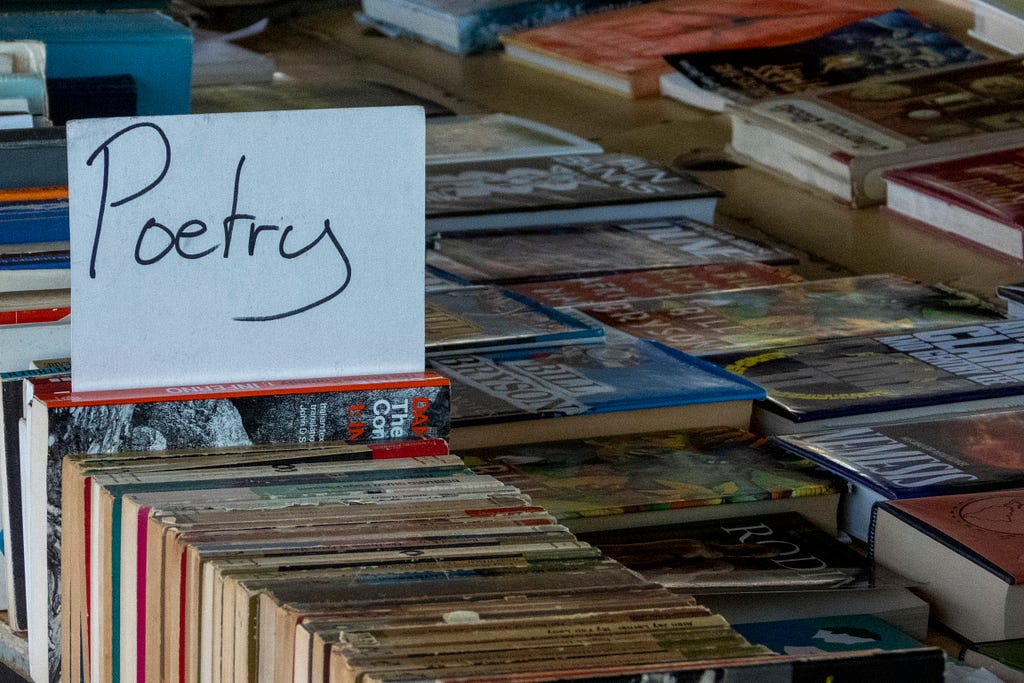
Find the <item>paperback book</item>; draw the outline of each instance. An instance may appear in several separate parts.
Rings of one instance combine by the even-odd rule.
[[[1024,282],[997,286],[997,295],[1006,302],[1007,308],[1007,317],[1012,318],[1024,318]]]
[[[69,238],[69,220],[68,193],[66,187],[40,187],[32,188],[0,190],[0,244],[12,244],[67,242]]]
[[[504,33],[558,22],[574,17],[635,4],[642,0],[560,0],[556,2],[542,2],[537,0],[400,0],[362,0],[362,20],[378,28],[388,35],[410,35],[451,52],[462,55],[500,47],[499,38]]]
[[[522,491],[575,533],[620,528],[798,510],[821,528],[835,530],[835,514],[839,491],[836,482],[802,458],[793,456],[738,428],[709,427],[696,429],[580,439],[464,450],[459,453],[474,471],[496,477]]]
[[[669,54],[664,57],[676,70],[661,76],[661,93],[689,104],[714,111],[723,111],[727,102],[747,103],[770,96],[791,94],[810,89],[845,84],[871,77],[899,74],[965,62],[982,61],[985,56],[967,47],[950,35],[921,21],[902,8],[851,23],[809,40],[770,47],[735,49],[707,52]]]
[[[780,45],[813,37],[851,22],[887,11],[892,6],[870,0],[851,2],[792,0],[767,6],[754,0],[660,0],[632,7],[575,19],[504,36],[505,53],[510,59],[634,98],[657,95],[659,91],[659,77],[673,69],[662,56],[667,54]]]
[[[154,451],[189,447],[284,443],[313,443],[333,440],[356,444],[404,441],[413,438],[446,438],[450,423],[449,382],[435,373],[402,374],[313,380],[286,380],[96,392],[71,392],[69,378],[35,381],[27,413],[27,446],[22,451],[22,468],[27,484],[23,491],[23,521],[26,539],[38,539],[26,546],[26,575],[46,582],[27,592],[30,674],[37,680],[49,680],[60,673],[60,638],[61,462],[65,455],[87,452]]]
[[[470,282],[504,284],[559,279],[702,264],[742,262],[791,263],[795,260],[787,253],[757,244],[708,225],[687,218],[667,218],[650,220],[518,228],[513,229],[446,232],[435,239],[425,255],[427,264]]]
[[[912,219],[916,224],[939,232],[965,244],[981,247],[1024,263],[1024,148],[1018,147],[984,154],[965,156],[933,163],[906,167],[887,171],[883,175],[886,186],[886,208],[900,216]]]
[[[597,144],[563,130],[521,117],[499,113],[495,114],[461,115],[428,118],[426,125],[426,164],[472,162],[518,158],[543,157],[576,154],[602,153],[603,149]]]
[[[872,520],[870,546],[873,558],[879,563],[903,574],[919,584],[919,589],[932,605],[937,619],[970,641],[1001,640],[1024,637],[1024,624],[1019,617],[1024,611],[1024,558],[1020,551],[1024,528],[1024,489],[1014,488],[997,491],[936,496],[883,502],[877,506]]]
[[[626,300],[696,293],[701,292],[799,282],[803,279],[788,269],[755,262],[736,262],[636,271],[625,273],[516,284],[510,285],[510,289],[547,305],[558,307],[564,306],[575,307]]]
[[[468,448],[693,427],[723,425],[745,428],[749,423],[751,401],[764,395],[756,385],[701,360],[616,331],[607,331],[603,344],[567,345],[557,348],[439,356],[428,358],[429,367],[452,381],[452,447],[455,452]]]
[[[755,408],[754,421],[765,433],[795,433],[915,417],[957,413],[986,408],[1006,408],[1024,406],[1024,321],[1012,320],[943,328],[876,337],[852,337],[805,345],[716,356],[714,362],[764,387],[768,397]]]
[[[739,158],[793,181],[824,192],[855,208],[885,202],[885,184],[880,175],[885,170],[1020,146],[1022,117],[1018,113],[1024,98],[1024,64],[1014,57],[957,65],[772,98],[730,108],[732,123],[731,151]]]
[[[578,307],[582,313],[600,322],[639,337],[653,339],[690,354],[712,357],[716,354],[759,351],[849,336],[886,333],[960,323],[980,322],[1002,318],[996,311],[975,298],[890,274],[880,274],[818,280],[689,294],[614,301]]]
[[[973,0],[974,26],[967,32],[973,37],[1008,53],[1013,54],[1024,52],[1024,37],[1021,32],[1024,27],[1024,6],[1017,0]]]
[[[607,153],[493,161],[468,164],[428,165],[426,176],[426,229],[428,233],[470,229],[480,229],[684,216],[710,223],[720,192],[687,175],[683,175],[636,156]]]
[[[1018,446],[1024,438],[1024,413],[1017,410],[973,412],[961,415],[945,415],[928,419],[886,422],[776,437],[777,444],[801,457],[806,458],[847,481],[848,487],[841,506],[844,530],[857,539],[867,541],[872,509],[880,501],[1024,486],[1024,462]]]
[[[597,343],[603,339],[603,329],[514,293],[491,285],[458,287],[427,293],[425,297],[425,326],[426,352],[430,354],[554,346],[570,343],[576,344]]]
[[[803,654],[873,650],[900,650],[921,647],[921,642],[909,636],[886,621],[871,614],[855,614],[827,617],[740,624],[734,624],[734,628],[746,637],[750,642],[763,645],[780,654]]]

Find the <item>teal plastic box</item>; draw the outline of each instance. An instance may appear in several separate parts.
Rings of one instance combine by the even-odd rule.
[[[192,31],[165,15],[155,11],[127,12],[70,12],[14,12],[0,15],[0,40],[35,39],[46,43],[46,77],[61,78],[130,74],[136,81],[138,115],[184,114],[190,111],[191,87]]]

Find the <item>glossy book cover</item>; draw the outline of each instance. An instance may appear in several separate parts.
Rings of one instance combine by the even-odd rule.
[[[428,358],[428,367],[452,381],[452,427],[546,417],[612,412],[700,403],[761,398],[765,393],[755,385],[701,360],[613,330],[608,332],[603,343],[582,345],[572,344],[554,348],[472,354],[445,355]]]
[[[765,350],[848,336],[878,334],[946,325],[1000,319],[1001,315],[975,298],[929,286],[895,275],[881,274],[828,279],[682,295],[616,301],[580,307],[581,312],[603,323],[642,338],[651,338],[687,353],[704,356],[741,351]]]
[[[954,402],[988,398],[1004,398],[1017,402],[1024,393],[1024,320],[1008,320],[999,322],[943,328],[879,337],[850,337],[813,344],[716,356],[713,362],[764,387],[768,396],[763,408],[797,422],[851,415],[860,415],[901,408],[942,405]]]
[[[780,445],[847,479],[860,483],[892,499],[949,494],[956,492],[1024,485],[1024,453],[1020,446],[1024,441],[1024,411],[1009,410],[981,412],[831,429],[775,437]]]
[[[425,300],[425,322],[426,352],[433,353],[473,350],[519,348],[570,343],[599,343],[605,334],[600,326],[586,324],[578,319],[537,303],[525,297],[491,286],[465,286],[427,293]]]
[[[460,455],[473,470],[513,485],[567,525],[580,518],[618,517],[623,525],[630,525],[630,513],[726,505],[737,503],[823,495],[837,492],[836,481],[800,457],[793,456],[746,431],[727,427],[708,428],[567,440],[460,451]]]
[[[852,23],[815,38],[781,46],[666,55],[665,59],[697,86],[720,94],[730,100],[742,102],[774,95],[789,94],[809,89],[851,83],[871,76],[892,75],[964,62],[984,60],[985,56],[970,49],[942,30],[924,23],[905,10],[897,9]]]

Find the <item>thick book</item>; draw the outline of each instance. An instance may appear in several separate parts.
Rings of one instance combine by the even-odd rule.
[[[410,35],[451,52],[462,55],[498,48],[500,36],[508,32],[555,23],[575,17],[636,4],[643,0],[559,0],[555,2],[538,0],[361,0],[362,17],[385,33]]]
[[[938,620],[967,639],[975,641],[1000,640],[1024,637],[1024,556],[1021,552],[1021,540],[1024,535],[1024,488],[940,496],[882,502],[875,510],[871,528],[870,548],[875,561],[908,577],[931,604]]]
[[[26,539],[37,539],[26,546],[26,575],[38,584],[27,589],[30,673],[35,680],[50,680],[60,672],[60,571],[61,465],[63,457],[74,453],[177,449],[186,447],[339,441],[355,444],[383,443],[420,438],[446,438],[449,430],[450,386],[447,380],[433,372],[309,380],[283,380],[72,393],[69,375],[62,381],[43,380],[33,384],[33,393],[27,413],[27,447],[22,450],[22,471],[26,473],[28,486],[23,492],[23,521]]]
[[[604,343],[531,350],[438,356],[428,359],[428,366],[452,381],[452,447],[455,452],[466,448],[705,426],[724,425],[742,428],[748,427],[751,401],[764,395],[760,388],[703,360],[613,330],[606,333]]]
[[[970,245],[976,245],[1024,263],[1024,146],[978,155],[970,155],[930,164],[916,165],[888,171],[883,174],[886,186],[886,208],[900,216],[912,219],[919,224]]]
[[[756,262],[733,262],[636,271],[624,273],[524,283],[509,285],[510,289],[550,306],[578,306],[634,299],[703,292],[717,290],[799,282],[803,279],[785,267],[778,267]]]
[[[968,31],[970,36],[1010,54],[1024,53],[1024,5],[1018,0],[973,0],[974,25]]]
[[[434,240],[425,257],[428,265],[473,283],[507,284],[703,264],[737,262],[792,263],[795,259],[789,253],[761,245],[692,219],[674,218],[536,227],[446,232]]]
[[[997,410],[913,420],[889,422],[779,436],[775,439],[782,447],[838,475],[849,483],[841,505],[844,530],[854,537],[866,542],[873,506],[880,501],[1024,486],[1024,462],[1019,453],[1019,444],[1024,442],[1024,412],[1017,410]]]
[[[0,244],[7,245],[34,243],[65,242],[69,241],[69,208],[67,187],[47,187],[0,190]]]
[[[450,288],[425,294],[425,328],[426,352],[430,354],[554,346],[571,343],[598,343],[604,338],[603,328],[536,302],[528,298],[493,286],[481,285]]]
[[[426,127],[426,164],[474,162],[518,158],[543,157],[576,154],[596,154],[604,151],[601,146],[561,129],[532,120],[507,114],[459,115],[427,118]]]
[[[840,338],[819,343],[714,356],[715,363],[764,387],[768,398],[755,407],[753,419],[757,429],[769,433],[794,433],[983,409],[1024,407],[1024,320],[1008,320],[873,337],[867,336]]]
[[[762,351],[849,336],[886,333],[940,326],[1002,319],[997,311],[973,297],[892,274],[879,274],[806,281],[747,288],[614,301],[577,307],[579,311],[600,322],[639,337],[649,338],[694,355],[711,357],[717,354]]]
[[[631,97],[641,97],[659,94],[659,77],[673,68],[661,57],[665,54],[779,45],[813,37],[851,22],[887,11],[892,6],[871,0],[852,2],[792,0],[767,6],[755,0],[659,0],[653,2],[502,36],[506,54],[510,59]]]
[[[925,23],[902,8],[857,21],[811,39],[779,46],[692,53],[673,53],[664,57],[676,70],[661,77],[661,93],[695,106],[721,112],[727,102],[745,103],[771,96],[791,94],[809,89],[845,84],[871,77],[892,75],[965,62],[984,60],[985,56],[971,49],[940,29]]]
[[[681,174],[634,155],[608,153],[428,166],[426,176],[426,229],[428,233],[467,229],[480,229],[683,216],[710,223],[720,192],[687,175]]]
[[[732,121],[731,152],[739,159],[765,169],[774,174],[829,195],[850,206],[859,207],[885,202],[885,185],[880,175],[885,170],[1021,146],[1024,120],[1016,115],[1024,96],[1024,66],[1018,58],[1004,58],[945,67],[771,98],[729,108]]]
[[[475,472],[491,475],[519,489],[577,534],[602,529],[622,528],[797,510],[821,528],[836,530],[837,482],[802,458],[793,456],[746,431],[730,427],[709,427],[697,429],[560,440],[540,443],[462,450],[458,453]]]

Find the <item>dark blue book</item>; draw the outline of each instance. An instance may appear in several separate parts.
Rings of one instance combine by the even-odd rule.
[[[707,357],[713,362],[764,387],[768,397],[754,408],[755,427],[763,432],[784,434],[985,409],[1024,406],[1024,320],[1005,320],[880,336],[847,338],[782,348],[752,350]]]
[[[720,425],[747,428],[752,401],[764,396],[762,389],[707,362],[655,343],[610,330],[601,344],[571,344],[553,348],[430,357],[429,367],[452,380],[452,450],[463,448]]]
[[[53,242],[67,242],[69,238],[69,206],[67,198],[58,199],[0,202],[0,244],[19,244]]]
[[[690,53],[669,54],[664,57],[677,71],[662,79],[669,84],[668,95],[706,109],[722,110],[726,102],[748,102],[771,96],[791,94],[814,88],[846,84],[872,77],[894,75],[968,62],[983,61],[986,56],[969,48],[947,33],[921,21],[903,9],[894,10],[852,23],[813,39],[779,46]]]
[[[845,479],[850,486],[843,500],[841,515],[843,528],[854,537],[866,541],[873,507],[880,501],[1024,486],[1024,457],[1019,444],[1024,443],[1024,412],[1017,410],[996,410],[907,421],[887,422],[831,429],[776,437],[777,443],[794,454],[804,457]]]

